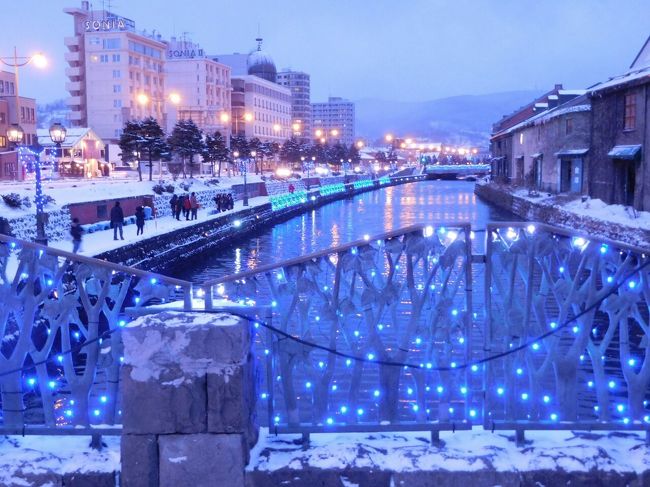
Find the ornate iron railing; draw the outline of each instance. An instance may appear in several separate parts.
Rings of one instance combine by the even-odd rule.
[[[487,364],[487,384],[484,421],[488,428],[523,429],[648,429],[650,419],[647,400],[650,381],[650,272],[647,250],[625,246],[548,226],[518,222],[487,225],[486,279],[487,318],[485,346],[488,355],[521,349]],[[545,334],[551,335],[536,341]]]
[[[268,333],[262,345],[266,357],[266,383],[261,398],[268,402],[269,424],[284,432],[293,431],[392,429],[416,429],[435,430],[468,427],[472,400],[465,369],[454,370],[455,365],[469,361],[471,346],[472,309],[470,227],[465,225],[411,227],[273,265],[205,283],[209,308],[212,298],[225,298],[245,304],[270,304],[274,330]],[[308,342],[321,344],[320,348],[309,347]],[[448,367],[447,371],[435,371],[439,367]]]
[[[0,335],[2,339],[0,358],[0,389],[2,420],[2,431],[23,431],[33,425],[48,428],[70,425],[77,431],[97,424],[114,425],[120,422],[119,377],[122,345],[119,329],[127,323],[131,314],[151,304],[180,299],[184,301],[186,307],[191,306],[191,283],[74,254],[0,235]]]

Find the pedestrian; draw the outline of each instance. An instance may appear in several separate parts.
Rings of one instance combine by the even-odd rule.
[[[290,194],[293,194],[295,190],[295,185],[294,187],[293,183],[290,183],[288,187],[288,190]]]
[[[13,236],[12,234],[10,225],[8,219],[3,217],[0,217],[0,234],[7,236]]]
[[[115,201],[115,206],[111,209],[110,218],[110,222],[112,227],[114,231],[114,240],[118,240],[117,235],[119,229],[120,239],[124,241],[123,234],[124,214],[119,201]]]
[[[183,197],[181,194],[181,196],[177,198],[176,202],[175,215],[176,220],[180,220],[180,215],[183,209]]]
[[[172,217],[174,217],[176,210],[176,208],[178,197],[176,194],[173,194],[172,198],[170,200],[171,213]]]
[[[189,221],[191,206],[189,195],[184,195],[183,198],[183,214],[185,217],[186,221]]]
[[[216,205],[216,209],[217,213],[220,213],[221,211],[221,195],[219,194],[217,194],[214,199]]]
[[[230,210],[234,209],[234,202],[232,193],[229,193],[227,197],[228,201],[228,207]]]
[[[136,221],[137,232],[136,235],[142,235],[143,233],[145,222],[145,214],[144,209],[142,206],[138,206],[135,213]]]
[[[82,239],[82,235],[84,231],[83,227],[80,224],[78,218],[73,218],[72,223],[70,230],[71,235],[73,240],[73,253],[77,253],[80,249]]]
[[[200,205],[197,199],[195,192],[192,192],[190,197],[191,211],[191,220],[195,220],[198,218],[197,215],[198,209]]]

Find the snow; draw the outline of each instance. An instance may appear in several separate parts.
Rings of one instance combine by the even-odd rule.
[[[621,75],[611,78],[607,81],[600,83],[589,88],[589,92],[595,92],[609,88],[618,86],[626,83],[644,78],[648,78],[650,82],[650,67],[646,67],[641,69],[633,69]]]
[[[0,438],[0,485],[33,485],[23,478],[53,472],[59,475],[77,472],[81,473],[92,472],[112,472],[120,470],[120,437],[105,436],[101,439],[107,446],[100,451],[89,448],[90,440],[88,436],[5,436]]]
[[[427,432],[389,433],[324,433],[310,435],[310,447],[305,451],[295,435],[270,435],[267,429],[262,429],[259,441],[251,453],[251,461],[246,470],[273,471],[289,466],[296,469],[311,468],[345,470],[351,468],[370,468],[377,470],[400,472],[435,471],[475,471],[493,468],[498,471],[562,470],[586,472],[592,470],[642,473],[650,467],[650,458],[642,433],[582,433],[567,431],[526,431],[527,444],[525,449],[516,447],[512,433],[504,432],[493,433],[476,426],[473,430],[439,433],[444,447],[430,445]]]

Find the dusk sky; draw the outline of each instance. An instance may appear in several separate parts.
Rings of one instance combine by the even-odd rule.
[[[560,82],[567,88],[583,88],[627,69],[649,34],[650,0],[559,0],[537,1],[515,0],[406,0],[332,0],[326,1],[270,0],[213,1],[205,0],[169,1],[115,0],[111,2],[112,11],[136,21],[136,29],[156,30],[166,37],[187,33],[209,53],[247,52],[254,48],[259,25],[265,48],[272,56],[279,70],[288,67],[311,74],[312,101],[320,101],[331,95],[353,99],[374,98],[404,101],[421,101],[461,94],[477,94],[524,89],[547,89]],[[67,96],[63,38],[72,34],[72,18],[61,11],[67,6],[80,6],[80,0],[24,0],[16,2],[2,2],[2,28],[0,32],[0,57],[12,55],[14,43],[24,55],[41,49],[52,61],[46,72],[31,67],[21,70],[21,94],[44,102]],[[93,8],[102,8],[102,0],[94,0]]]

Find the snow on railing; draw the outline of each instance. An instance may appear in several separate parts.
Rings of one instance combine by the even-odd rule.
[[[411,227],[287,261],[277,265],[264,266],[249,272],[207,282],[204,287],[211,298],[225,298],[245,305],[270,306],[272,323],[264,323],[267,333],[259,344],[266,369],[266,381],[259,397],[268,404],[268,422],[278,431],[364,430],[401,429],[441,430],[468,427],[468,420],[477,413],[471,406],[473,399],[466,369],[455,369],[456,365],[467,362],[471,345],[471,258],[469,225]]]
[[[53,428],[59,426],[90,427],[97,424],[112,425],[120,423],[119,378],[122,345],[119,330],[128,323],[130,316],[149,305],[180,299],[188,309],[191,305],[191,283],[66,252],[0,235],[0,331],[2,338],[0,358],[0,392],[2,417],[0,431],[23,430],[35,425]]]

